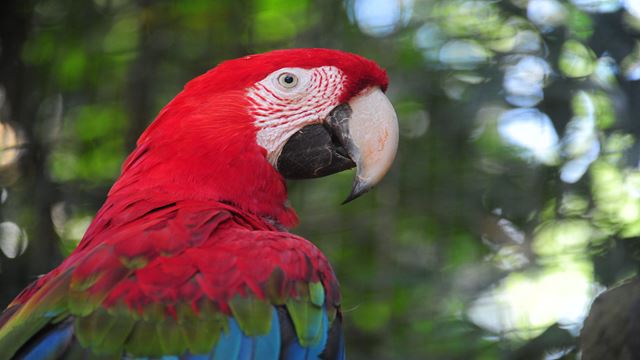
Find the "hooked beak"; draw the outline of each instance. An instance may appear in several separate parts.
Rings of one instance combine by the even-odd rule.
[[[321,177],[356,167],[356,173],[351,193],[343,203],[351,201],[368,191],[382,179],[392,164],[396,154],[398,143],[398,126],[396,113],[388,99],[380,89],[376,87],[367,90],[351,99],[348,103],[342,104],[334,108],[322,124],[315,124],[306,126],[290,137],[277,160],[277,169],[285,178],[297,179]]]

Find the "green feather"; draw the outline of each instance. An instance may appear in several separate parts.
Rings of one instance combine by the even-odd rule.
[[[95,360],[118,360],[122,359],[122,355],[99,355],[92,352],[88,354],[87,352],[90,351],[85,348],[79,343],[72,343],[72,347],[64,354],[64,360],[84,360],[88,359]]]
[[[75,321],[75,333],[78,340],[83,347],[91,348],[102,342],[104,338],[114,325],[116,321],[116,317],[110,315],[103,309],[99,309],[86,317],[77,317]]]
[[[143,308],[140,318],[146,321],[158,321],[164,319],[166,316],[166,306],[160,303],[154,303],[148,304]]]
[[[273,310],[272,311],[273,305],[254,296],[243,297],[239,295],[237,295],[232,299],[228,303],[233,315],[244,334],[248,336],[255,336],[264,335],[270,332]]]
[[[177,307],[178,317],[184,337],[192,354],[201,354],[208,353],[217,342],[223,329],[227,329],[228,327],[226,316],[223,316],[213,305],[209,300],[203,300],[199,309],[199,315],[194,314],[192,310],[185,305]]]
[[[85,316],[95,311],[102,302],[109,292],[105,291],[97,292],[90,289],[96,282],[100,281],[102,276],[108,276],[104,274],[99,274],[97,277],[91,276],[91,280],[87,282],[83,281],[73,280],[70,285],[68,291],[68,307],[72,315]],[[131,273],[131,270],[123,268],[113,270],[113,273],[109,274],[107,279],[113,284],[123,279]],[[89,283],[91,284],[89,287],[85,286]]]
[[[178,323],[173,318],[169,317],[163,321],[156,324],[156,329],[162,350],[164,355],[180,355],[184,353],[187,348],[187,343],[180,328]]]
[[[70,274],[66,273],[54,278],[47,284],[33,295],[25,304],[21,305],[17,311],[0,329],[0,359],[11,358],[19,348],[23,345],[41,329],[47,324],[67,313],[66,306],[66,292],[69,282]]]
[[[124,309],[120,310],[114,310],[113,308],[108,310],[108,313],[111,317],[106,335],[103,337],[102,341],[95,344],[93,348],[94,352],[98,354],[105,354],[109,355],[116,354],[121,354],[125,341],[129,336],[135,324],[136,320],[130,315],[129,311]]]
[[[218,341],[222,331],[222,326],[221,322],[215,321],[206,321],[208,322],[196,323],[188,323],[182,324],[180,329],[182,332],[188,348],[192,354],[204,354],[209,352]]]
[[[301,300],[289,299],[286,304],[287,309],[292,319],[296,333],[298,337],[300,345],[304,347],[309,347],[317,344],[320,340],[322,336],[322,308],[317,306],[305,299]]]
[[[102,273],[94,273],[84,278],[80,278],[74,277],[70,282],[70,290],[81,293],[83,292],[95,284],[98,280]]]
[[[70,291],[68,299],[68,306],[72,314],[78,316],[86,316],[90,314],[95,311],[98,306],[102,296],[95,294],[90,294],[89,291]]]
[[[126,352],[132,355],[159,357],[163,355],[160,339],[156,330],[157,325],[157,321],[150,321],[141,320],[137,321],[125,343],[125,348]]]
[[[321,307],[323,306],[325,299],[325,294],[323,285],[319,282],[314,282],[309,284],[309,291],[310,301],[315,305]]]

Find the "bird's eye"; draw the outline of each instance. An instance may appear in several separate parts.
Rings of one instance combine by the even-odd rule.
[[[279,84],[285,88],[289,88],[288,89],[292,88],[296,86],[298,82],[298,80],[297,76],[291,73],[283,73],[279,75],[278,80]]]

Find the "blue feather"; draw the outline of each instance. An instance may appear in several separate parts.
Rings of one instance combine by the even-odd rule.
[[[255,353],[262,358],[267,359],[278,359],[279,355],[281,338],[280,335],[280,327],[278,315],[276,308],[274,306],[272,316],[271,329],[269,333],[262,336],[256,337],[255,342]]]
[[[209,360],[211,355],[209,354],[200,354],[194,355],[191,354],[180,357],[185,360]]]
[[[328,335],[329,330],[329,326],[327,314],[326,309],[323,308],[321,332],[322,336],[318,344],[309,348],[309,351],[307,359],[318,359],[320,355],[324,350],[326,346]]]
[[[289,346],[286,351],[286,353],[284,357],[285,360],[300,360],[307,359],[308,352],[308,348],[303,348],[298,342],[296,338]]]
[[[338,356],[337,360],[345,360],[346,356],[345,345],[345,340],[343,335],[341,335],[339,339],[339,345]]]
[[[23,357],[24,360],[41,360],[56,359],[62,355],[67,349],[73,337],[73,327],[69,322],[68,324],[61,326],[45,335],[43,339],[39,340]]]
[[[250,337],[241,333],[241,340],[239,346],[239,352],[236,358],[232,359],[245,360],[278,359],[280,347],[280,333],[278,316],[275,308],[273,308],[272,320],[269,333],[261,336]]]
[[[213,355],[213,359],[220,360],[228,360],[237,359],[240,352],[240,347],[244,336],[241,331],[237,323],[233,318],[229,318],[229,330],[225,333],[222,334],[214,349]]]
[[[249,337],[243,334],[240,346],[240,351],[236,359],[239,360],[250,360],[253,358],[255,342],[255,338]]]
[[[329,327],[326,309],[323,309],[321,328],[321,332],[322,336],[318,344],[307,348],[300,345],[297,337],[291,344],[286,351],[285,360],[317,360],[324,350],[327,342]]]

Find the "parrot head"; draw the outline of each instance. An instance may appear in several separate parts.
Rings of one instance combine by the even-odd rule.
[[[167,105],[140,138],[137,147],[124,165],[122,175],[109,194],[125,191],[159,191],[179,197],[202,198],[224,201],[288,227],[295,225],[297,217],[287,203],[285,178],[294,179],[321,177],[356,167],[356,173],[352,190],[346,201],[354,199],[370,189],[381,180],[393,162],[398,145],[398,127],[395,111],[384,93],[388,83],[386,72],[375,63],[355,54],[326,49],[289,49],[269,52],[226,61],[188,83],[182,92]]]

